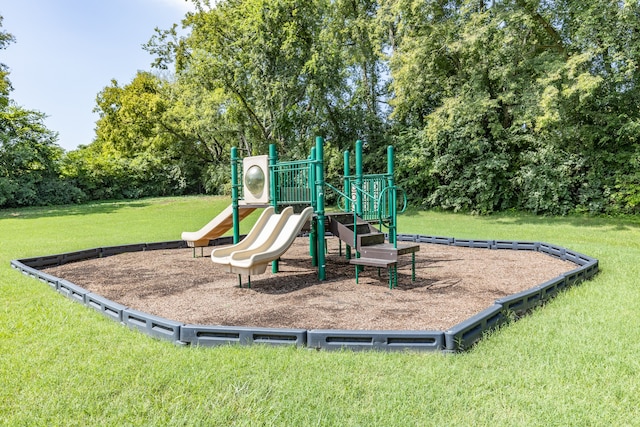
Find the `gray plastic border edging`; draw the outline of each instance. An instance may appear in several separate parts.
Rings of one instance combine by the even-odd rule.
[[[72,300],[83,304],[124,325],[153,337],[184,345],[213,346],[235,344],[249,345],[253,344],[288,345],[328,350],[346,349],[355,350],[407,350],[455,352],[465,351],[481,339],[483,335],[508,321],[510,312],[519,316],[554,297],[561,291],[582,281],[591,279],[599,271],[599,260],[559,246],[541,242],[532,242],[459,239],[448,237],[402,234],[397,234],[398,240],[415,242],[496,250],[528,250],[540,252],[575,264],[577,268],[525,291],[497,299],[493,305],[446,331],[362,330],[315,330],[226,326],[190,325],[163,318],[132,309],[91,292],[66,280],[41,272],[38,268],[62,265],[67,263],[138,251],[187,248],[185,241],[172,241],[123,245],[95,248],[60,254],[12,260],[11,267],[30,277],[40,280]],[[210,241],[210,247],[232,243],[229,236]]]

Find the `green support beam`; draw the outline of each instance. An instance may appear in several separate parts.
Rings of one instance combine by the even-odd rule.
[[[238,157],[238,151],[236,147],[231,147],[231,166],[232,198],[232,209],[233,231],[233,240],[234,244],[238,244],[240,234],[239,225],[240,221],[239,216],[239,188],[243,184],[239,182],[238,165],[239,158]]]
[[[317,229],[317,257],[318,279],[322,281],[326,279],[325,268],[325,218],[324,195],[324,169],[323,138],[318,136],[316,139],[316,156],[315,163],[316,167],[315,176],[315,186],[317,197],[316,217]]]

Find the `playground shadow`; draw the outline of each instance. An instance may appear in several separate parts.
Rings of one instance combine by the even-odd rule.
[[[317,277],[316,271],[304,272],[289,272],[281,270],[278,277],[261,278],[261,276],[255,276],[251,281],[251,290],[258,293],[272,295],[287,294],[295,292],[321,284]]]
[[[497,216],[491,216],[487,218],[487,222],[491,224],[505,224],[535,226],[569,226],[579,228],[588,228],[605,230],[622,231],[640,228],[640,217],[628,217],[626,216],[618,218],[604,217],[582,216],[550,217],[539,217],[531,215],[512,216],[502,215]]]
[[[310,265],[310,260],[288,259],[280,262],[279,273],[271,277],[254,276],[251,280],[251,287],[252,291],[264,294],[276,295],[297,292],[307,288],[320,287],[341,282],[346,282],[356,286],[355,267],[342,258],[336,257],[326,261],[328,266],[325,280],[319,281],[316,269]],[[412,282],[411,263],[401,263],[398,268],[398,285],[396,289],[409,291],[413,289],[433,287],[439,280],[421,278]],[[369,267],[359,274],[361,279],[367,283],[361,285],[389,288],[389,273],[387,269],[380,269],[379,275],[375,267]],[[427,267],[434,262],[426,260],[416,261],[416,268]]]
[[[439,222],[443,216],[455,223],[458,218],[464,225],[471,217],[475,221],[489,225],[520,226],[551,227],[563,227],[586,228],[604,231],[622,231],[640,228],[640,216],[636,215],[604,216],[595,216],[584,214],[574,214],[563,216],[551,216],[537,215],[525,212],[502,212],[485,215],[475,215],[470,213],[452,212],[448,211],[423,209],[411,207],[399,217],[405,217],[409,220],[404,224],[411,225],[411,229],[420,228],[420,223],[426,224],[423,228],[428,230],[429,215],[439,215]],[[425,230],[419,232],[425,235]]]

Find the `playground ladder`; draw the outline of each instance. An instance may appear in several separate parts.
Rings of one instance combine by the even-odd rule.
[[[387,268],[389,273],[389,287],[393,288],[397,283],[397,265],[399,257],[410,253],[412,257],[412,280],[415,280],[415,254],[419,249],[419,245],[413,244],[395,244],[385,243],[385,235],[368,222],[356,216],[355,225],[353,213],[326,213],[328,228],[330,232],[348,245],[354,247],[360,256],[350,260],[350,264],[358,266],[367,266],[381,268]],[[358,282],[360,268],[356,268],[356,282]]]

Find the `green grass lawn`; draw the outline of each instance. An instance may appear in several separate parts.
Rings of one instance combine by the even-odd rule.
[[[0,211],[0,425],[337,425],[341,426],[504,425],[640,425],[640,218],[612,219],[578,217],[548,218],[519,214],[480,217],[446,213],[411,211],[400,219],[399,232],[477,239],[539,240],[563,246],[599,259],[601,272],[593,279],[567,291],[536,312],[492,334],[467,353],[452,355],[433,353],[333,352],[259,346],[204,348],[180,347],[142,335],[54,292],[49,287],[10,268],[9,260],[101,246],[180,239],[180,232],[197,230],[228,204],[228,198],[190,197],[102,203],[84,206]]]

